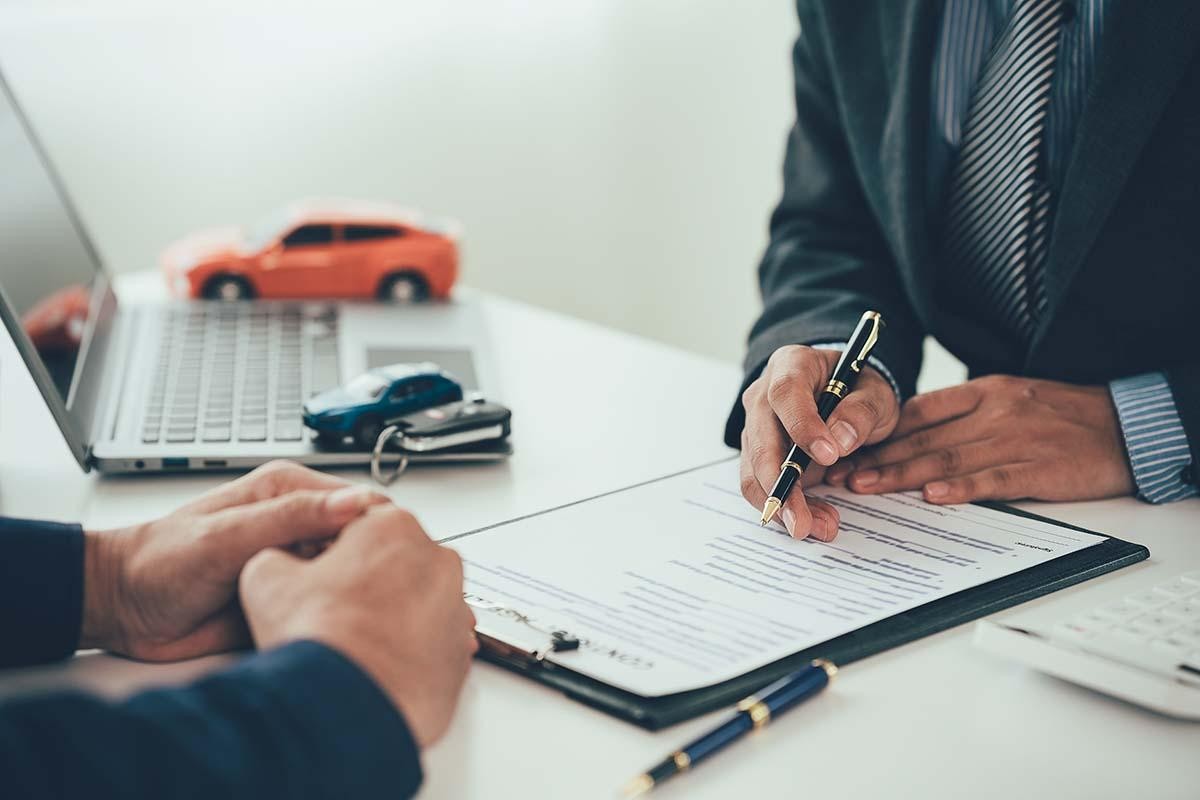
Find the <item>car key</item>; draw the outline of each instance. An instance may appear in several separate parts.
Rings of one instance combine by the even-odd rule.
[[[426,409],[388,422],[388,426],[396,426],[391,443],[408,452],[420,453],[447,449],[507,438],[511,433],[511,410],[497,403],[478,400],[461,401]]]

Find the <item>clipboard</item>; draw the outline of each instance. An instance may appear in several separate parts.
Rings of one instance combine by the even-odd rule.
[[[732,705],[767,684],[820,657],[841,666],[997,612],[1149,558],[1149,549],[1111,536],[1099,543],[932,601],[797,652],[732,679],[708,687],[657,697],[645,697],[607,684],[504,642],[482,636],[478,657],[562,692],[568,697],[649,730],[658,730]],[[980,502],[981,506],[1081,532],[1103,536],[1095,532],[998,503]],[[478,531],[452,538],[462,538]]]

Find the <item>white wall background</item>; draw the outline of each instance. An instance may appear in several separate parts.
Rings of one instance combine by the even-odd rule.
[[[464,279],[475,285],[726,359],[738,358],[757,306],[753,269],[765,240],[766,219],[779,191],[779,163],[792,113],[789,50],[797,31],[790,0],[347,0],[338,2],[114,0],[0,0],[0,63],[43,136],[109,266],[119,271],[150,267],[166,242],[199,226],[249,222],[291,198],[317,193],[396,200],[465,222]]]

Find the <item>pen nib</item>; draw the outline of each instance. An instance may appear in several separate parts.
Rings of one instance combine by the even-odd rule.
[[[763,509],[760,522],[760,527],[768,524],[774,517],[781,506],[781,501],[777,498],[773,497],[769,497],[766,502]]]

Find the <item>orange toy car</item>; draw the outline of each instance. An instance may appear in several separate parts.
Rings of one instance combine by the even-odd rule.
[[[287,207],[249,232],[234,227],[197,233],[171,245],[161,258],[170,289],[178,296],[225,300],[257,298],[378,298],[404,303],[449,296],[458,272],[457,226],[420,220],[416,215],[399,208],[346,200],[303,202]]]

